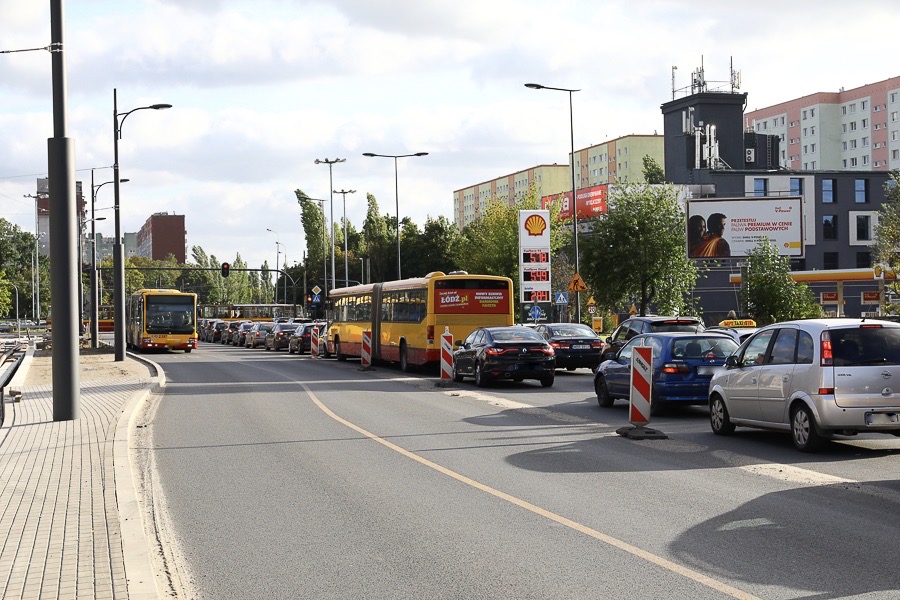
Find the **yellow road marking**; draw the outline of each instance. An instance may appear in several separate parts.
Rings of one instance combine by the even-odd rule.
[[[402,455],[458,481],[574,530],[677,574],[713,589],[733,598],[744,600],[759,600],[756,596],[716,580],[701,573],[673,562],[664,558],[537,506],[474,480],[442,466],[392,443],[374,434],[339,416],[322,403],[307,385],[300,383],[304,390],[321,411],[337,422],[382,445]]]

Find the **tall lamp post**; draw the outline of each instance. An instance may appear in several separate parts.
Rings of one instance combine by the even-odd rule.
[[[101,219],[95,217],[95,207],[97,195],[101,187],[114,181],[108,181],[100,184],[94,185],[94,171],[92,168],[91,173],[92,200],[91,201],[91,220],[92,224],[91,231],[92,242],[91,267],[91,280],[90,284],[91,290],[91,314],[90,318],[91,324],[91,347],[95,349],[99,346],[99,294],[98,289],[96,235],[96,221]],[[120,183],[128,182],[129,178],[120,179]]]
[[[118,113],[117,102],[117,91],[114,87],[114,175],[113,179],[114,187],[114,209],[115,237],[113,249],[114,275],[114,327],[115,361],[124,361],[126,353],[125,328],[125,284],[124,261],[124,248],[121,229],[120,208],[120,201],[119,152],[118,143],[122,136],[122,128],[128,115],[140,110],[151,109],[156,110],[172,108],[171,104],[160,103],[136,108],[123,113]]]
[[[314,164],[327,164],[329,169],[329,189],[331,190],[330,199],[330,222],[333,228],[333,192],[333,164],[344,162],[347,160],[342,158],[329,159],[315,159]],[[332,289],[335,285],[335,260],[334,245],[332,242],[331,247],[331,271]],[[326,277],[325,289],[327,294],[328,286]]]
[[[380,157],[391,158],[394,160],[395,174],[395,194],[396,216],[397,220],[396,227],[397,261],[398,272],[397,279],[402,279],[401,272],[400,232],[399,204],[398,181],[398,172],[397,159],[408,157],[419,157],[428,155],[428,152],[418,152],[418,153],[399,155],[388,155],[372,153],[363,153],[363,156],[370,157]]]
[[[343,221],[345,268],[345,287],[349,287],[349,270],[348,247],[347,228],[346,205],[346,194],[356,192],[356,190],[340,190],[333,190],[333,193],[338,193],[343,195]]]
[[[280,248],[281,245],[278,233],[272,229],[268,228],[266,230],[276,235],[276,278],[274,288],[275,299],[274,300],[275,304],[277,304],[277,285],[278,277],[280,270],[279,266]]]
[[[525,83],[525,87],[538,90],[543,89],[568,92],[569,98],[570,120],[570,134],[571,152],[570,156],[571,166],[572,195],[573,215],[573,231],[575,271],[576,275],[579,274],[578,219],[578,209],[576,195],[575,164],[574,145],[574,131],[573,108],[572,94],[582,90],[546,86],[535,83]],[[581,315],[580,292],[576,291],[576,321],[581,324]]]

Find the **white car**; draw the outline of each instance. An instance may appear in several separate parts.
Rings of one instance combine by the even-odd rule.
[[[736,425],[790,431],[795,447],[802,451],[814,451],[834,435],[855,435],[861,432],[884,433],[900,436],[900,324],[883,321],[859,319],[814,319],[779,323],[762,328],[742,344],[710,381],[709,395],[711,428],[715,434],[724,435],[732,433]]]

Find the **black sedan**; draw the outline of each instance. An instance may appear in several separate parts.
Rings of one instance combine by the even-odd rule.
[[[555,362],[555,352],[548,342],[537,332],[528,328],[519,327],[485,327],[476,329],[464,340],[457,340],[452,365],[454,381],[459,382],[466,376],[474,376],[476,385],[480,387],[487,385],[491,380],[504,379],[519,381],[526,379],[538,379],[545,388],[554,384]]]
[[[550,344],[555,349],[556,368],[565,368],[571,371],[577,368],[587,368],[594,370],[601,362],[600,358],[603,347],[603,341],[591,328],[583,324],[571,323],[540,324],[537,330]]]

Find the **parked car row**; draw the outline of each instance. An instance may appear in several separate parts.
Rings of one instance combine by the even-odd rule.
[[[818,451],[827,439],[864,433],[882,433],[900,436],[900,324],[862,319],[816,319],[782,322],[745,332],[699,326],[695,331],[659,331],[660,327],[676,326],[660,318],[639,318],[658,325],[640,329],[595,370],[594,385],[599,406],[610,407],[617,398],[628,399],[631,356],[637,346],[653,347],[651,414],[670,403],[709,405],[711,430],[718,435],[731,435],[738,426],[789,432],[794,446],[801,451]],[[630,328],[619,340],[638,328]]]
[[[202,341],[253,349],[261,347],[273,351],[288,349],[290,353],[304,353],[310,351],[310,332],[313,326],[324,327],[324,322],[315,322],[310,319],[294,318],[277,321],[228,321],[217,319],[203,319],[198,325],[198,339]]]

